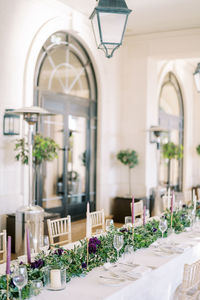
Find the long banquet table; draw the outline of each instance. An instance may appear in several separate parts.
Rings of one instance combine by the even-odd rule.
[[[184,264],[190,264],[200,259],[200,233],[191,236],[191,232],[184,232],[175,236],[176,242],[185,246],[185,251],[180,254],[176,254],[160,256],[155,255],[153,248],[149,248],[137,250],[133,255],[133,259],[135,264],[154,267],[150,272],[145,274],[140,278],[134,281],[127,281],[119,286],[111,286],[103,285],[99,280],[99,275],[107,274],[103,267],[95,268],[84,277],[74,278],[68,283],[65,290],[59,291],[49,291],[44,289],[41,294],[37,298],[41,300],[68,299],[73,300],[148,300],[172,300],[175,290],[182,280]],[[75,243],[65,245],[65,249],[72,249]],[[0,273],[5,273],[5,265],[1,265]]]
[[[180,243],[185,246],[185,251],[180,254],[176,254],[160,256],[156,256],[152,248],[142,249],[135,252],[133,258],[135,263],[145,266],[150,266],[155,267],[152,271],[146,274],[141,278],[134,281],[127,281],[122,285],[114,287],[115,286],[108,286],[104,285],[99,282],[99,275],[106,271],[101,267],[92,270],[87,276],[80,278],[73,278],[67,285],[66,289],[61,291],[50,291],[44,290],[39,296],[38,300],[68,299],[73,300],[142,300],[166,300],[173,299],[173,295],[177,287],[181,282],[182,280],[184,264],[190,264],[200,259],[200,233],[191,236],[191,232],[184,232],[175,236],[176,242]],[[65,248],[70,248],[74,245],[69,245]]]

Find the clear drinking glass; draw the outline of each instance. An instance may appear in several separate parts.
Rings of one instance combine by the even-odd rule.
[[[129,264],[133,264],[133,259],[134,247],[131,245],[126,245],[124,251],[124,255],[123,255],[125,262]]]
[[[31,282],[30,293],[31,298],[33,298],[37,297],[40,293],[43,287],[43,284],[41,280],[34,280]]]
[[[117,235],[114,235],[113,243],[115,250],[116,248],[117,254],[117,259],[119,259],[119,252],[122,247],[123,247],[124,241],[123,235],[115,234]]]
[[[125,227],[127,228],[131,228],[132,226],[132,217],[130,216],[125,216]]]
[[[44,250],[42,251],[47,252],[49,248],[49,237],[46,235],[42,236],[40,238],[40,250]]]
[[[106,231],[109,231],[112,227],[113,225],[114,227],[114,223],[113,219],[107,219],[106,222]]]
[[[23,287],[27,284],[28,280],[28,278],[26,266],[22,265],[20,266],[15,270],[14,271],[12,275],[13,282],[18,289],[19,293],[19,298],[20,300],[22,299],[21,292]]]
[[[168,225],[167,224],[167,220],[166,220],[163,218],[161,218],[159,224],[159,228],[162,233],[162,239],[163,237],[164,232],[167,230]]]

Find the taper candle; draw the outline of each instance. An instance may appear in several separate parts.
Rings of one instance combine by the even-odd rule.
[[[132,225],[134,225],[135,218],[134,213],[135,215],[134,208],[134,195],[132,198]]]
[[[174,201],[174,191],[172,192],[171,203],[171,213],[173,213],[173,209]]]
[[[88,201],[87,206],[86,221],[86,238],[89,239],[90,239],[91,235],[91,230],[90,217],[89,212],[90,214],[90,205]]]
[[[143,218],[143,225],[147,224],[146,223],[146,205],[144,205]]]
[[[168,202],[168,209],[170,209],[170,188],[168,188],[168,196],[167,194]]]
[[[11,236],[8,236],[7,247],[7,253],[6,268],[6,274],[9,275],[10,275],[10,268],[11,254]]]
[[[174,198],[174,191],[172,192],[171,203],[171,227],[172,229],[173,216],[173,212]]]
[[[27,261],[30,265],[31,261],[31,257],[30,244],[30,239],[29,230],[27,227],[26,234],[27,250]]]

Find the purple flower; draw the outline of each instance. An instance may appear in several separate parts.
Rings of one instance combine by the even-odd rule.
[[[63,254],[64,250],[61,248],[57,248],[59,249],[55,250],[54,254],[55,254],[59,256],[61,256]]]
[[[89,244],[91,244],[100,245],[101,243],[101,241],[96,237],[92,237],[91,239],[90,237]]]
[[[11,277],[10,286],[10,287],[15,288],[15,285],[12,278]]]
[[[121,233],[128,232],[128,229],[126,228],[121,228],[120,231]]]
[[[87,268],[87,265],[84,261],[82,264],[82,268],[85,269]]]
[[[18,264],[20,265],[23,265],[24,263],[22,261]]]
[[[97,249],[97,245],[94,243],[89,243],[89,254],[93,253],[94,255],[96,253]]]
[[[154,234],[157,230],[157,228],[154,227],[153,230]]]
[[[37,269],[35,268],[39,269],[44,266],[44,261],[42,259],[38,259],[40,260],[37,260],[32,263],[31,264],[31,268],[33,269]]]

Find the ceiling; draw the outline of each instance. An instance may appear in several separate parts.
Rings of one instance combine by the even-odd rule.
[[[127,34],[132,34],[137,35],[142,34],[180,30],[196,28],[200,27],[200,0],[126,0],[128,7],[133,10],[133,11],[129,18],[127,28]],[[81,12],[88,17],[89,17],[92,11],[97,4],[96,0],[58,0]]]

